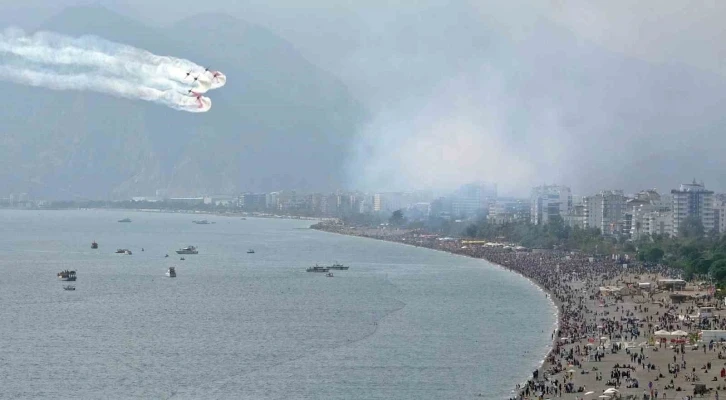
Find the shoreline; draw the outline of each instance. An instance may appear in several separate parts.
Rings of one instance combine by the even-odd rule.
[[[334,218],[317,217],[297,216],[278,214],[274,214],[247,212],[226,212],[210,211],[175,209],[154,209],[142,208],[138,209],[126,208],[13,208],[5,207],[0,210],[21,211],[86,211],[90,210],[99,211],[129,212],[136,213],[154,213],[175,214],[208,215],[231,218],[240,217],[248,218],[271,219],[297,220],[306,221],[325,221],[334,220]]]
[[[405,244],[480,259],[526,278],[546,294],[556,311],[556,322],[548,350],[539,365],[525,381],[516,384],[509,397],[514,400],[560,398],[567,400],[610,399],[680,399],[704,390],[702,398],[717,399],[720,392],[726,391],[726,342],[712,341],[700,342],[697,337],[703,329],[722,333],[726,341],[726,313],[723,302],[714,297],[706,282],[675,280],[684,286],[676,290],[667,281],[679,277],[680,271],[660,265],[646,265],[615,255],[603,258],[572,252],[549,250],[520,250],[484,242],[441,237],[416,231],[376,227],[369,228],[320,223],[310,228],[326,232]],[[703,309],[712,310],[704,317],[698,317]]]
[[[347,236],[351,236],[405,245],[413,247],[422,247],[431,250],[474,259],[482,260],[497,268],[513,273],[526,280],[545,294],[550,306],[554,311],[555,320],[553,324],[553,329],[550,330],[551,337],[547,349],[542,358],[536,361],[535,370],[540,371],[540,374],[544,372],[544,368],[550,355],[555,349],[557,339],[555,334],[560,328],[560,309],[562,304],[552,292],[542,284],[534,279],[516,270],[507,267],[485,258],[472,256],[472,255],[456,253],[442,249],[432,248],[424,246],[419,246],[409,242],[384,239],[361,235],[354,235],[322,229],[311,226],[311,229],[329,233]],[[527,381],[526,377],[513,385],[524,385]],[[516,387],[509,392],[512,394],[517,393]]]

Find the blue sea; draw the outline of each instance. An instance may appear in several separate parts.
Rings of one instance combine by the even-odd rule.
[[[422,248],[310,230],[311,221],[246,218],[185,214],[96,210],[52,211],[0,210],[0,398],[65,399],[420,399],[508,398],[514,385],[527,379],[546,354],[555,320],[554,308],[543,292],[526,279],[483,261]],[[308,266],[337,262],[350,266],[349,271],[334,271],[334,277],[304,271]],[[63,269],[77,270],[76,291],[65,291],[55,274]],[[188,245],[197,246],[200,254],[181,257],[174,251]],[[177,278],[164,276],[169,266],[176,266]],[[117,248],[131,249],[132,255],[114,254]],[[192,224],[194,219],[206,219],[215,224]],[[99,249],[90,249],[93,240],[99,242]],[[116,222],[128,216],[132,223]]]

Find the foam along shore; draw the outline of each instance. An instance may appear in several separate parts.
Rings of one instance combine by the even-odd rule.
[[[726,395],[726,341],[726,311],[706,283],[681,281],[677,271],[658,265],[646,265],[612,257],[599,258],[577,253],[524,249],[513,246],[493,246],[483,243],[423,234],[408,230],[350,227],[337,224],[318,224],[313,228],[337,233],[385,240],[485,259],[529,278],[549,293],[559,309],[558,326],[552,336],[553,346],[541,367],[524,383],[516,386],[510,395],[510,399],[540,399],[551,398],[574,399],[681,399],[702,392],[704,397],[713,399]]]

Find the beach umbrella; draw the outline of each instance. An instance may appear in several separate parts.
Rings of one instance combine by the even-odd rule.
[[[682,330],[677,330],[670,333],[672,334],[670,335],[675,336],[688,336],[688,333]]]
[[[657,336],[670,336],[671,334],[671,333],[665,330],[659,330],[654,333]]]

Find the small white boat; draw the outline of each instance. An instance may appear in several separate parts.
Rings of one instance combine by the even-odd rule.
[[[326,275],[326,277],[334,277],[333,273],[332,272],[328,272]]]
[[[166,276],[173,278],[176,277],[175,267],[169,267],[166,273]]]
[[[68,285],[63,287],[64,290],[73,291],[75,290],[75,287],[70,285]]]

